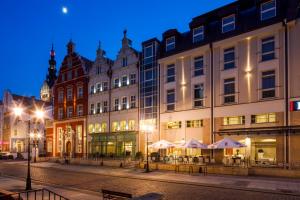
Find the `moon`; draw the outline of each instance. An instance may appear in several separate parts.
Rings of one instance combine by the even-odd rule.
[[[62,12],[63,14],[67,14],[68,12],[68,8],[64,6],[62,8]]]

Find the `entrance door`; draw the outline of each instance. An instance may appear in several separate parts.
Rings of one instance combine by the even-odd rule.
[[[71,156],[71,143],[69,140],[66,145],[66,150],[67,156]]]

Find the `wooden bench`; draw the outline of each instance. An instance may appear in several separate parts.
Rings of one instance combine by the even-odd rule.
[[[108,190],[102,189],[103,198],[104,200],[109,199],[130,199],[132,198],[132,194],[125,193],[121,192],[119,192]]]

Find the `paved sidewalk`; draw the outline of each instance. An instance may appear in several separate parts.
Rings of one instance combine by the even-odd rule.
[[[35,167],[48,168],[53,168],[63,170],[79,172],[93,173],[108,176],[126,177],[130,178],[143,179],[167,182],[174,182],[187,184],[191,184],[210,185],[220,187],[231,187],[244,189],[259,190],[270,190],[275,192],[279,192],[296,193],[300,195],[300,180],[298,179],[275,178],[265,177],[247,177],[237,176],[215,175],[211,175],[206,176],[200,175],[196,175],[180,174],[172,172],[166,171],[154,171],[150,173],[146,173],[142,170],[130,169],[115,168],[109,167],[81,166],[77,165],[64,165],[55,163],[45,162],[35,163],[31,165]],[[10,162],[10,164],[15,164],[26,165],[26,162]]]
[[[61,186],[47,186],[34,183],[32,183],[32,187],[33,189],[37,189],[46,188],[60,195],[69,199],[76,200],[98,200],[102,199],[101,193],[97,194],[94,192],[69,188]],[[13,192],[17,192],[24,191],[25,185],[25,181],[17,178],[3,177],[0,176],[0,189],[1,189]],[[40,193],[38,193],[37,197],[39,197]]]

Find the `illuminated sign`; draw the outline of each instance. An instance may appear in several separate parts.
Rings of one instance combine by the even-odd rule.
[[[290,110],[293,111],[300,111],[300,101],[292,101],[294,102],[290,102]]]

